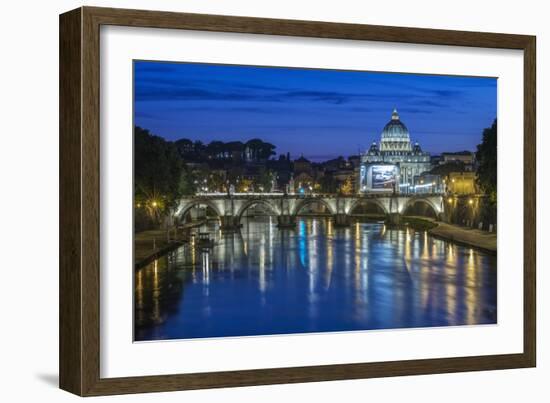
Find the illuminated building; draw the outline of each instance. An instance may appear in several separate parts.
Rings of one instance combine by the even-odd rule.
[[[453,172],[448,175],[446,179],[447,185],[447,192],[452,194],[461,195],[466,195],[473,194],[477,193],[476,176],[474,172]]]
[[[414,186],[414,178],[431,169],[430,154],[423,151],[418,143],[412,144],[407,127],[401,122],[398,112],[394,109],[391,119],[382,130],[380,143],[374,142],[366,153],[362,154],[358,188],[360,192],[379,191],[411,192]]]

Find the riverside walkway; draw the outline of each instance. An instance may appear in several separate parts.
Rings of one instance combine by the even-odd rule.
[[[140,268],[166,253],[180,246],[189,240],[190,235],[189,233],[191,229],[202,225],[207,221],[203,221],[186,224],[176,230],[173,228],[169,230],[164,229],[143,231],[135,234],[134,239],[134,265],[136,269]]]
[[[493,254],[496,254],[497,250],[497,237],[496,232],[489,232],[445,223],[441,222],[437,222],[438,225],[434,228],[428,231],[433,236],[465,245],[481,249]]]

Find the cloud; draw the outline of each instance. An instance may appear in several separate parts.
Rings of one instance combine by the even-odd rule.
[[[431,96],[420,96],[403,92],[371,93],[358,93],[342,91],[327,91],[304,89],[282,91],[278,90],[267,91],[263,90],[257,91],[252,91],[246,86],[233,91],[222,86],[214,90],[198,86],[188,86],[184,84],[176,85],[146,85],[138,82],[135,89],[135,102],[170,101],[245,101],[278,103],[287,102],[307,102],[340,105],[355,102],[378,102],[385,101],[392,102],[397,105],[404,103],[411,105],[417,105],[441,107],[446,105],[444,98],[452,97],[451,91],[442,91]]]
[[[136,102],[147,101],[170,101],[193,100],[243,101],[260,100],[262,96],[234,92],[212,91],[200,88],[183,86],[179,87],[151,86],[136,85],[135,92],[135,98]]]
[[[354,99],[359,99],[366,96],[363,94],[355,94],[342,92],[328,91],[297,90],[299,91],[294,91],[286,92],[282,97],[291,100],[293,99],[310,101],[317,102],[324,102],[334,104],[341,104],[349,102]]]
[[[448,105],[447,103],[435,100],[433,99],[435,98],[421,98],[423,99],[418,99],[411,105],[420,106],[426,106],[440,108],[447,107]]]
[[[399,109],[399,112],[403,112],[409,114],[432,114],[435,112],[432,110],[423,108],[405,107],[404,107]]]

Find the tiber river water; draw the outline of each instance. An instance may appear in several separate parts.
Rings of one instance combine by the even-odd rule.
[[[237,233],[222,234],[211,226],[200,231],[211,230],[215,237],[215,245],[210,252],[203,252],[186,244],[135,273],[135,341],[337,331],[485,324],[497,323],[496,301],[496,257],[468,248],[433,238],[426,233],[403,229],[389,229],[382,223],[357,223],[346,229],[335,228],[328,218],[300,218],[296,230],[278,229],[270,218],[243,220],[243,228]]]

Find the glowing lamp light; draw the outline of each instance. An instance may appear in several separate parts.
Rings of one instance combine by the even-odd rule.
[[[152,202],[152,207],[157,207],[158,203],[155,201]]]
[[[471,206],[473,204],[473,200],[471,199],[470,198],[468,202]]]

